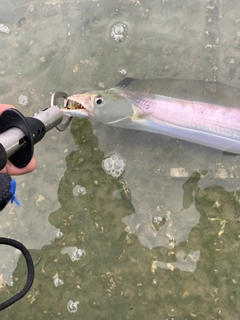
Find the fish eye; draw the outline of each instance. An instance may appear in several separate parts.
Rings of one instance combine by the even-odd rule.
[[[99,96],[98,95],[95,99],[95,103],[97,106],[101,106],[102,105],[104,101],[103,97]]]

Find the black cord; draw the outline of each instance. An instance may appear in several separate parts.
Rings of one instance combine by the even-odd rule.
[[[0,244],[3,244],[11,246],[21,251],[26,261],[28,274],[27,279],[27,281],[23,289],[18,293],[9,299],[4,302],[0,304],[0,311],[1,311],[8,307],[23,297],[30,289],[33,283],[34,277],[34,267],[32,259],[30,254],[26,247],[21,243],[13,239],[8,238],[0,237]]]

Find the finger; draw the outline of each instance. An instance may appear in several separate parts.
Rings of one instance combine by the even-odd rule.
[[[16,108],[14,106],[7,104],[0,104],[0,114],[4,111],[11,108]]]
[[[18,168],[13,165],[10,161],[7,161],[7,163],[3,170],[1,172],[9,173],[11,175],[20,175],[33,171],[36,167],[36,159],[33,157],[27,166],[23,168]]]

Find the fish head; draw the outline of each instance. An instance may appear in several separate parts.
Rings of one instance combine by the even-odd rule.
[[[81,117],[81,113],[83,112],[87,113],[89,117],[93,117],[97,121],[104,123],[113,123],[118,122],[129,117],[132,117],[134,113],[134,109],[131,101],[117,93],[108,90],[104,91],[94,92],[90,92],[82,94],[78,94],[68,97],[68,100],[71,104],[73,101],[74,105],[70,106],[69,115],[73,109],[72,116],[77,118],[77,113],[79,109],[79,117]]]

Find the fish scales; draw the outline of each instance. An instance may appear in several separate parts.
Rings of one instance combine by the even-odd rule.
[[[232,108],[224,108],[221,106],[208,104],[202,102],[181,100],[168,97],[141,93],[136,96],[131,92],[118,90],[117,93],[132,101],[137,107],[141,109],[142,113],[147,114],[159,121],[167,122],[173,125],[194,129],[202,130],[206,132],[211,132],[226,136],[240,139],[240,108],[236,114],[236,109]]]

